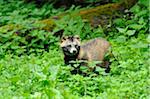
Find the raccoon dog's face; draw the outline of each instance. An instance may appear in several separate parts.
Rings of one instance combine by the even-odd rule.
[[[61,40],[61,44],[60,45],[65,55],[72,56],[77,55],[79,53],[80,47],[80,41],[78,36],[65,36],[67,37],[63,37]]]

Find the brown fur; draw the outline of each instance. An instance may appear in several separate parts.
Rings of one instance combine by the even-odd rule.
[[[105,71],[107,73],[110,71],[109,62],[104,60],[105,55],[108,51],[110,46],[109,42],[104,39],[100,38],[96,38],[96,39],[88,41],[88,42],[82,45],[81,45],[79,54],[77,59],[80,60],[95,61],[99,61],[103,62],[95,65],[99,66],[103,68],[106,68]],[[89,68],[93,71],[94,71],[95,68]]]
[[[96,65],[101,67],[106,68],[105,72],[109,72],[110,71],[109,62],[104,60],[105,55],[108,51],[110,46],[109,42],[104,39],[100,38],[97,38],[93,39],[82,45],[80,45],[80,44],[80,41],[78,37],[73,37],[74,41],[78,44],[79,44],[80,46],[80,49],[77,55],[74,56],[75,59],[72,60],[86,60],[90,62],[93,61],[99,61],[103,62],[100,64],[96,64]],[[65,46],[65,43],[66,45],[69,41],[68,37],[65,37],[67,38],[63,38],[61,41],[60,47],[61,45],[61,47]],[[64,56],[65,63],[69,63],[69,61],[73,58],[71,57],[70,57],[66,55],[65,54],[65,58]],[[86,64],[85,62],[84,65]]]
[[[82,59],[84,60],[93,61],[103,61],[104,57],[104,56],[108,50],[110,46],[109,42],[108,42],[105,40],[101,38],[97,38],[93,40],[90,40],[87,44],[86,42],[83,46],[82,44],[80,50],[78,57],[79,60],[83,60]]]

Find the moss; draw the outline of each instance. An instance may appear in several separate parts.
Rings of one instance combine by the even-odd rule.
[[[0,32],[2,33],[6,33],[6,32],[14,30],[18,30],[22,29],[22,26],[20,25],[11,24],[7,25],[0,27]]]
[[[119,13],[121,13],[126,9],[130,8],[139,0],[123,0],[122,2],[110,4],[103,5],[93,8],[80,11],[79,14],[83,19],[86,19],[91,22],[92,25],[98,24],[98,23],[102,25],[103,27],[103,25],[107,25],[112,18],[120,17],[122,14]]]
[[[75,12],[71,13],[63,13],[57,16],[52,17],[48,19],[40,20],[42,21],[37,21],[36,24],[39,24],[39,29],[43,29],[47,31],[50,31],[56,26],[55,21],[60,19],[65,16],[68,15],[72,18],[77,16],[81,16],[84,19],[88,20],[91,24],[92,26],[96,26],[100,24],[100,25],[104,26],[109,24],[110,21],[112,21],[112,18],[119,17],[120,17],[121,14],[120,13],[125,10],[124,9],[132,7],[138,0],[123,0],[122,2],[118,3],[109,4],[103,5],[98,6],[93,8],[82,10],[78,12],[74,13]],[[20,25],[11,24],[4,26],[0,27],[0,32],[4,32],[4,33],[8,31],[15,30],[19,30],[23,28],[24,28],[24,27]]]
[[[36,23],[39,24],[43,25],[43,27],[39,28],[47,31],[50,31],[56,26],[54,20],[52,19],[47,19],[39,21]]]
[[[110,4],[99,6],[98,7],[86,10],[80,11],[79,15],[84,19],[86,19],[90,22],[92,26],[96,26],[100,24],[103,26],[106,25],[108,25],[110,20],[112,19],[112,17],[120,16],[121,15],[117,13],[120,13],[120,7],[119,3],[115,3],[117,4]]]

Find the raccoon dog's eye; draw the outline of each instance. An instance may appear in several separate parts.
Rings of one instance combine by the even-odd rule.
[[[80,46],[76,45],[74,46],[77,48]]]
[[[63,50],[67,50],[67,48],[66,47],[62,47]]]
[[[65,49],[65,47],[62,47],[62,49]]]
[[[70,45],[66,46],[70,48],[72,46]]]

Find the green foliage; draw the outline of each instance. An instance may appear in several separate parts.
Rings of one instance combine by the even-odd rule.
[[[0,26],[8,24],[20,24],[25,26],[25,28],[19,31],[9,31],[6,33],[0,33],[0,98],[7,98],[5,99],[15,98],[48,99],[92,99],[122,99],[126,98],[137,99],[148,99],[150,94],[149,91],[150,87],[150,77],[149,73],[150,69],[149,66],[150,62],[149,55],[150,50],[148,45],[150,42],[150,36],[148,33],[149,26],[148,25],[148,16],[149,8],[148,3],[147,5],[148,0],[139,0],[138,4],[131,8],[130,10],[133,14],[124,18],[118,18],[113,21],[113,26],[106,36],[101,27],[93,28],[84,20],[77,16],[74,20],[67,16],[56,22],[57,26],[52,32],[48,32],[41,30],[33,29],[33,27],[40,26],[39,24],[34,24],[31,22],[41,19],[54,15],[57,13],[61,13],[62,9],[55,9],[50,5],[45,4],[42,8],[36,8],[34,4],[25,4],[19,0],[15,0],[8,1],[0,0]],[[80,35],[81,39],[85,41],[97,37],[102,37],[107,38],[110,42],[112,46],[112,52],[114,56],[111,60],[112,62],[111,67],[111,71],[109,74],[105,74],[103,68],[96,68],[101,73],[94,78],[92,74],[88,77],[84,77],[81,75],[73,75],[69,72],[73,69],[69,66],[64,65],[63,59],[63,55],[59,47],[59,38],[53,36],[52,33],[63,29],[65,35],[73,35],[77,34]],[[72,7],[70,11],[80,9]],[[87,70],[84,67],[80,69]],[[95,63],[91,63],[92,67]]]
[[[55,38],[53,37],[51,32],[47,32],[43,30],[36,30],[36,28],[41,26],[42,28],[42,25],[38,24],[33,24],[36,20],[43,19],[51,16],[55,14],[56,13],[60,13],[58,12],[62,10],[58,10],[52,9],[52,5],[45,5],[40,8],[35,8],[37,7],[33,4],[24,4],[24,2],[22,1],[0,1],[0,11],[1,9],[0,16],[0,26],[7,25],[5,24],[10,24],[10,26],[7,27],[11,29],[11,24],[21,25],[25,27],[23,29],[18,31],[19,30],[8,31],[7,33],[3,33],[4,32],[2,31],[7,31],[5,29],[1,30],[0,37],[0,47],[1,45],[0,52],[0,57],[3,57],[4,54],[2,53],[6,52],[13,53],[19,55],[26,53],[39,52],[45,51],[41,49],[49,50],[49,48],[53,48],[53,46],[57,47],[58,38]]]
[[[57,41],[58,43],[58,38],[54,38],[50,32],[46,32],[43,30],[35,30],[29,31],[24,30],[16,32],[12,31],[5,34],[1,33],[1,38],[0,42],[1,50],[4,51],[11,53],[13,53],[17,55],[20,55],[24,53],[41,52],[42,52],[42,49],[49,50],[49,49],[57,46],[58,47]]]
[[[57,26],[54,31],[58,31],[59,30],[64,29],[64,35],[80,35],[80,36],[82,40],[86,39],[90,39],[96,37],[103,37],[105,36],[101,27],[94,29],[91,27],[89,23],[85,22],[80,18],[82,17],[77,16],[76,18],[72,19],[71,20],[69,16],[67,16],[63,18],[57,22],[56,23]]]

